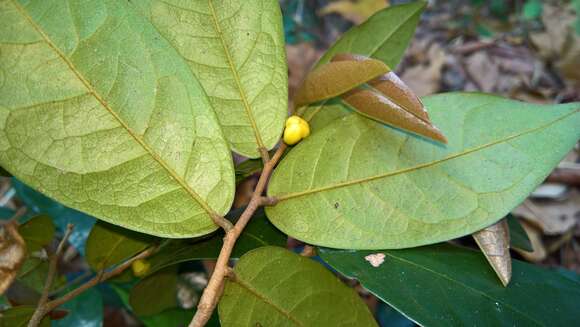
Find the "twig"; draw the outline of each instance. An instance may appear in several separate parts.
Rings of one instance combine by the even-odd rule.
[[[74,298],[90,288],[102,282],[107,280],[120,274],[128,268],[131,267],[132,263],[137,260],[146,258],[154,253],[155,247],[150,247],[137,255],[127,260],[110,271],[106,272],[104,271],[99,272],[95,277],[73,290],[59,298],[49,302],[46,304],[47,312],[52,311],[66,302]]]
[[[55,276],[57,272],[57,267],[58,261],[64,249],[64,247],[73,229],[74,225],[68,224],[65,232],[63,237],[58,246],[54,254],[50,258],[48,271],[46,279],[37,307],[28,324],[29,327],[34,327],[39,325],[44,316],[51,310],[47,310],[46,304],[49,297],[49,293],[53,283]]]
[[[210,318],[212,313],[215,308],[223,290],[224,284],[224,278],[228,276],[231,271],[228,264],[233,248],[239,236],[259,206],[275,204],[277,199],[262,196],[272,172],[274,168],[282,156],[286,149],[286,145],[282,143],[270,160],[265,163],[256,187],[252,195],[250,202],[232,229],[226,232],[221,250],[217,260],[215,269],[203,293],[198,305],[198,309],[195,314],[189,326],[190,327],[200,327],[205,325]]]

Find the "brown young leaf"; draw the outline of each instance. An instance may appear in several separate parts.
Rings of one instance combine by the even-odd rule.
[[[389,67],[382,62],[378,60],[366,58],[365,60],[347,60],[336,62],[331,62],[324,65],[309,73],[306,77],[296,95],[294,102],[297,107],[338,96],[368,81],[376,78],[390,71]]]
[[[17,275],[19,269],[26,257],[26,246],[24,241],[18,232],[16,221],[11,221],[0,228],[0,295],[3,294],[12,283]]]
[[[368,83],[374,90],[360,88],[349,92],[341,97],[358,112],[368,117],[379,121],[447,144],[447,140],[440,130],[433,125],[423,104],[411,89],[393,72],[389,72],[368,82]],[[364,61],[369,59],[363,56],[348,54],[339,54],[332,58],[333,62],[350,61],[354,60],[359,61]]]
[[[503,285],[507,286],[511,278],[512,272],[511,258],[509,253],[510,241],[509,231],[506,219],[505,218],[500,221],[473,234],[472,235],[478,245],[484,254],[486,258],[496,273]]]
[[[342,96],[343,100],[361,114],[370,118],[389,125],[445,143],[447,143],[447,140],[440,130],[428,122],[418,118],[385,96],[373,90],[365,89],[356,89]]]

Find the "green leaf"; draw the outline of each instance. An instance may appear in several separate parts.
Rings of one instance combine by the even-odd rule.
[[[543,5],[541,0],[527,0],[523,7],[522,15],[524,19],[529,20],[539,19],[542,13]]]
[[[224,327],[241,325],[248,326],[377,326],[367,306],[362,301],[356,292],[345,285],[335,276],[321,265],[307,257],[302,257],[282,248],[274,247],[263,247],[251,251],[244,255],[234,268],[235,277],[226,280],[225,290],[218,306],[220,321]]]
[[[114,224],[138,231],[166,237],[188,237],[206,234],[217,229],[211,218],[212,213],[224,214],[229,210],[234,194],[234,174],[230,150],[202,87],[184,59],[147,19],[136,13],[127,1],[33,1],[2,1],[0,8],[0,20],[5,22],[0,28],[0,69],[6,77],[0,88],[0,164],[24,182],[62,203]]]
[[[155,240],[154,238],[99,221],[94,226],[89,235],[86,247],[86,259],[89,265],[93,270],[98,271],[120,263],[129,258],[142,251],[152,244]]]
[[[194,241],[182,240],[172,240],[157,253],[148,259],[150,265],[150,274],[162,268],[184,262],[207,259],[210,260],[217,258],[221,249],[223,242],[224,233],[220,231],[208,238]],[[263,210],[259,209],[243,231],[236,243],[232,252],[231,258],[238,258],[247,252],[253,249],[268,245],[272,245],[281,247],[285,247],[287,242],[287,237],[272,225],[266,218]]]
[[[413,35],[422,13],[427,3],[423,1],[418,1],[400,5],[390,6],[376,13],[361,25],[353,27],[342,36],[322,57],[316,65],[320,65],[329,62],[334,55],[341,53],[351,53],[374,58],[382,61],[388,66],[392,68],[396,67],[401,59]]]
[[[25,241],[29,252],[33,252],[38,251],[51,242],[54,236],[55,228],[51,218],[46,215],[38,215],[25,223],[19,227],[19,233]]]
[[[390,6],[378,12],[362,24],[352,28],[343,35],[324,55],[318,62],[316,66],[329,62],[337,53],[351,53],[365,56],[380,60],[392,69],[396,68],[413,36],[421,14],[425,8],[427,2],[421,1]],[[304,116],[314,126],[319,126],[311,130],[316,132],[338,114],[332,110],[339,110],[342,114],[350,111],[341,105],[336,105],[329,108],[323,104],[309,106],[306,110]]]
[[[166,309],[178,306],[177,297],[177,267],[174,266],[157,272],[143,279],[132,288],[129,298],[129,302],[133,310],[136,314],[145,316],[159,313]]]
[[[171,43],[187,63],[191,71],[200,81],[213,107],[225,135],[234,151],[250,158],[260,157],[258,147],[273,148],[279,140],[287,113],[287,69],[283,35],[282,18],[278,2],[269,0],[241,1],[237,0],[205,1],[148,0],[130,2],[150,20],[163,37]]]
[[[364,287],[420,325],[431,326],[461,326],[470,325],[493,326],[565,326],[574,325],[580,318],[578,307],[580,299],[580,283],[571,280],[557,273],[515,260],[513,264],[513,275],[511,283],[505,288],[499,284],[493,271],[480,253],[451,245],[445,244],[432,246],[401,250],[380,251],[385,255],[383,264],[375,268],[364,258],[375,253],[367,251],[345,251],[326,249],[320,249],[319,253],[321,258],[344,275],[358,279]]]
[[[44,287],[49,268],[49,263],[47,259],[43,259],[36,257],[29,256],[20,269],[18,273],[17,280],[25,286],[35,291],[40,295]],[[65,276],[58,273],[57,275],[51,289],[55,290],[65,285],[67,281]]]
[[[278,205],[266,208],[266,213],[275,226],[288,235],[311,244],[340,248],[367,249],[402,248],[434,243],[470,234],[494,223],[516,206],[547,176],[552,169],[575,144],[580,135],[580,103],[560,105],[533,105],[488,95],[472,93],[448,93],[425,98],[424,102],[430,113],[433,122],[450,140],[447,146],[433,143],[353,114],[334,122],[297,145],[280,163],[273,174],[267,194],[279,198]]]
[[[16,306],[0,312],[0,327],[26,327],[36,308],[35,306]],[[39,326],[42,327],[51,327],[50,319],[47,315],[46,317],[42,319]]]
[[[513,248],[517,248],[528,252],[532,252],[533,248],[531,243],[526,232],[522,226],[517,218],[510,214],[507,217],[508,227],[509,225],[510,239],[510,246]]]

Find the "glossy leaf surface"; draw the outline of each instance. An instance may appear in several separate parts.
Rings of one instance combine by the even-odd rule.
[[[146,235],[134,232],[112,225],[102,222],[98,222],[92,229],[87,242],[87,252],[86,259],[89,265],[93,270],[98,271],[120,263],[145,249],[153,243],[155,239]]]
[[[206,1],[149,0],[131,2],[134,7],[151,21],[162,36],[171,43],[201,83],[219,120],[221,127],[233,150],[245,156],[255,158],[260,156],[257,148],[262,147],[270,149],[276,144],[280,136],[287,113],[287,70],[282,27],[282,19],[278,2],[269,0],[241,1],[236,0]]]
[[[0,29],[0,70],[12,78],[4,79],[0,91],[0,164],[23,181],[62,203],[112,223],[143,232],[168,237],[186,237],[206,234],[218,228],[209,216],[214,212],[225,214],[232,203],[234,190],[234,176],[230,150],[203,89],[186,62],[152,24],[125,1],[100,0],[87,3],[83,1],[14,1],[0,2],[0,18],[4,23]]]
[[[266,209],[267,216],[282,232],[308,243],[338,248],[373,249],[413,247],[443,241],[470,234],[491,224],[503,217],[531,192],[574,145],[580,136],[580,104],[571,104],[548,106],[527,104],[489,95],[466,93],[450,93],[425,98],[424,102],[435,125],[439,126],[449,140],[449,145],[436,144],[380,124],[354,114],[338,119],[299,144],[278,165],[271,180],[268,195],[278,197],[278,205]]]
[[[506,289],[499,283],[494,273],[480,253],[451,245],[445,244],[411,249],[380,251],[385,254],[385,262],[378,267],[373,267],[364,258],[373,252],[368,251],[348,251],[325,249],[320,249],[319,253],[323,260],[345,275],[358,279],[364,287],[420,325],[429,326],[460,326],[465,325],[498,326],[561,326],[574,325],[580,318],[580,313],[577,309],[577,304],[580,299],[580,284],[576,281],[562,276],[561,274],[515,260],[513,268],[513,279]]]
[[[364,83],[389,72],[391,70],[384,63],[378,60],[368,58],[364,60],[346,60],[331,62],[320,66],[308,74],[297,92],[294,102],[297,107],[327,99],[343,94]]]
[[[35,306],[18,306],[16,307],[10,308],[0,312],[0,327],[26,327],[36,308]],[[42,319],[39,325],[41,327],[50,327],[51,323],[49,317],[47,316]]]
[[[246,253],[234,267],[235,279],[228,279],[219,305],[219,315],[222,326],[339,326],[376,326],[373,316],[354,290],[349,288],[323,266],[307,257],[302,257],[285,249],[274,247],[263,247]]]

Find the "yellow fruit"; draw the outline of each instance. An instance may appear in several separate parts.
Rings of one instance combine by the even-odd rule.
[[[302,138],[301,134],[303,133],[299,124],[292,124],[292,125],[287,126],[284,132],[284,136],[283,138],[285,143],[289,145],[293,145],[299,142]]]
[[[308,122],[304,121],[306,120],[301,120],[300,124],[301,130],[301,134],[302,138],[305,138],[309,136],[310,134],[310,128]]]
[[[302,121],[305,121],[300,117],[295,115],[288,117],[285,123],[285,127],[287,127],[294,124],[298,124]]]
[[[133,273],[136,277],[142,277],[146,275],[150,269],[150,263],[145,260],[141,259],[134,261],[131,266]]]
[[[310,135],[310,128],[308,122],[298,116],[290,116],[286,121],[285,125],[284,138],[284,142],[289,145],[293,145],[297,143],[302,139]]]

